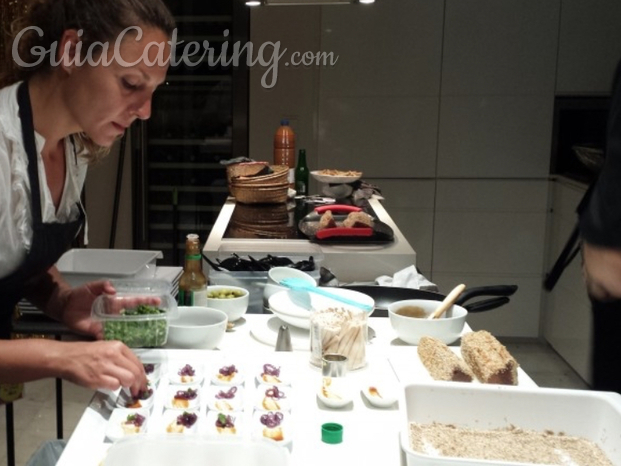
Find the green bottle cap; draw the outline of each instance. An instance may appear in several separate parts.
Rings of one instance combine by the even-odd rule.
[[[322,442],[330,444],[338,444],[342,442],[343,434],[343,426],[337,423],[326,423],[321,426],[322,438]]]

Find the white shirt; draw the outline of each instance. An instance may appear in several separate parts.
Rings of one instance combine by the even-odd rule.
[[[16,270],[24,259],[32,244],[32,223],[30,182],[28,176],[28,158],[23,144],[21,123],[18,112],[17,91],[19,83],[0,89],[0,234],[3,238],[0,242],[0,278],[7,276]],[[76,203],[80,202],[80,194],[86,177],[87,161],[80,157],[76,158],[70,139],[65,138],[66,175],[63,191],[58,209],[55,208],[47,182],[44,164],[41,155],[45,140],[41,135],[35,132],[35,139],[38,161],[38,170],[40,185],[42,219],[44,223],[63,223],[77,219],[80,213]]]

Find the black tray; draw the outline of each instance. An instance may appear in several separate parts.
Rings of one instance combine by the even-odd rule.
[[[391,227],[373,216],[373,227],[349,228],[340,226],[349,213],[363,211],[360,207],[349,205],[332,204],[334,205],[328,205],[320,206],[300,220],[298,227],[301,232],[308,237],[311,242],[326,243],[368,243],[379,244],[392,242],[394,239],[394,233]],[[319,229],[319,222],[322,215],[329,210],[332,212],[334,219],[338,226],[334,228],[329,228]]]

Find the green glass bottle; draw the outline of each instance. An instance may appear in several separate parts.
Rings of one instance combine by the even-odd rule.
[[[306,160],[306,152],[303,148],[299,152],[298,161],[295,170],[295,188],[297,195],[301,195],[308,196],[309,171]]]

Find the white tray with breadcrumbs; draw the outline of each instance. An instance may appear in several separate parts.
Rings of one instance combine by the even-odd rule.
[[[475,385],[457,382],[410,383],[404,387],[405,417],[401,431],[401,446],[405,454],[408,466],[483,465],[509,466],[526,465],[621,466],[621,395],[616,393],[579,390],[488,385]]]

